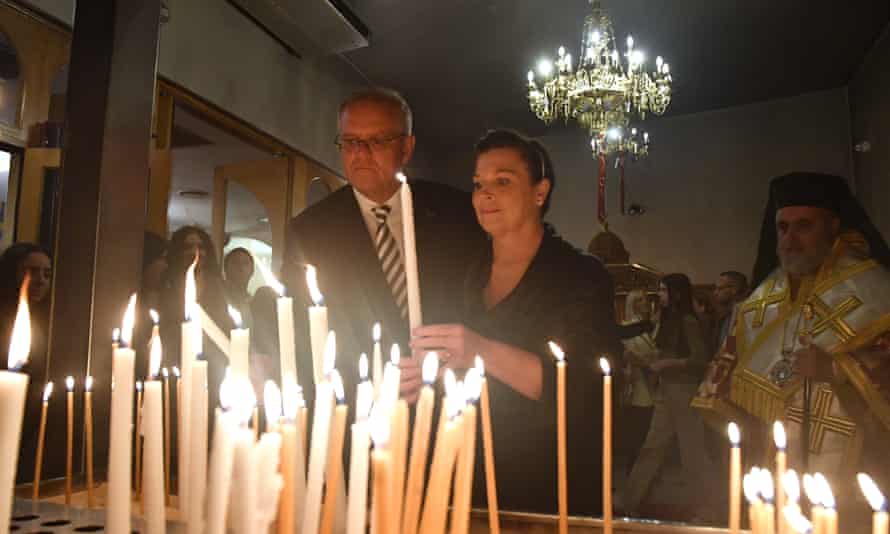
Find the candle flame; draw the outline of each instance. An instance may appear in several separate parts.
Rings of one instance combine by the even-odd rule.
[[[242,327],[242,323],[243,319],[241,314],[239,310],[228,304],[228,312],[234,323],[236,328],[239,329]]]
[[[273,274],[269,268],[260,260],[254,259],[254,263],[259,269],[261,275],[266,285],[272,288],[277,293],[279,297],[285,297],[285,287]]]
[[[135,321],[135,309],[137,296],[134,292],[130,297],[123,319],[121,327],[121,342],[123,346],[127,347],[131,346]]]
[[[390,438],[390,423],[387,411],[381,404],[376,404],[371,411],[370,420],[370,432],[375,448],[381,448],[386,447]]]
[[[328,332],[323,355],[323,375],[328,376],[334,369],[336,361],[336,333],[332,330]]]
[[[306,265],[306,280],[310,295],[311,298],[315,306],[321,306],[323,302],[323,296],[318,286],[317,275],[317,271],[315,267],[311,265]]]
[[[159,323],[159,315],[157,311],[153,309],[149,309],[149,314],[154,325],[158,325]]]
[[[728,436],[731,444],[734,448],[740,444],[741,435],[740,437],[740,430],[738,426],[735,422],[731,422],[728,426]]]
[[[336,401],[339,404],[343,404],[345,401],[345,392],[344,387],[340,373],[335,369],[331,373],[331,380],[333,387],[335,395]]]
[[[250,420],[253,410],[256,405],[256,396],[252,386],[248,378],[227,372],[225,377],[220,387],[220,405],[225,409],[229,409],[239,423],[245,424]]]
[[[364,382],[368,380],[368,370],[369,366],[367,354],[362,352],[359,359],[359,373],[360,381]]]
[[[425,385],[431,385],[435,380],[438,370],[439,365],[438,354],[435,352],[428,352],[424,359],[422,366],[422,379]]]
[[[43,402],[48,402],[49,399],[53,391],[54,386],[53,382],[49,382],[45,385],[43,395]]]
[[[611,366],[609,360],[605,357],[601,357],[599,361],[601,369],[604,375],[608,376],[611,375]]]
[[[186,271],[184,294],[184,311],[185,315],[184,316],[186,321],[193,319],[194,307],[197,301],[197,287],[195,274],[199,258],[200,255],[196,255],[193,261]]]
[[[67,391],[71,392],[74,388],[75,384],[75,379],[71,376],[67,376],[65,380]]]
[[[292,374],[288,374],[283,380],[282,389],[282,397],[283,413],[285,418],[290,421],[295,421],[298,411],[300,407],[300,398],[302,391],[295,378]]]
[[[181,377],[180,376],[180,371],[178,367],[177,366],[173,366],[172,369],[173,375],[177,378]]]
[[[90,392],[92,389],[93,382],[93,378],[91,375],[87,375],[85,379],[84,386],[85,393],[86,392]]]
[[[485,372],[484,359],[479,355],[475,355],[475,367],[479,372],[483,380],[485,379]]]
[[[407,178],[405,174],[400,171],[396,173],[396,178],[399,182],[403,184],[407,183]]]
[[[803,475],[802,481],[805,495],[810,503],[815,506],[821,506],[820,493],[819,485],[816,480],[811,474],[808,473]]]
[[[400,349],[398,344],[393,344],[391,348],[390,355],[390,363],[396,366],[398,366],[401,357],[400,353]]]
[[[153,335],[150,342],[149,365],[149,376],[153,378],[157,377],[162,359],[162,342],[160,336],[156,335]],[[178,369],[174,367],[174,374],[178,375]]]
[[[464,391],[467,403],[472,403],[478,400],[481,394],[482,384],[482,378],[477,369],[471,367],[467,372],[464,378]]]
[[[564,362],[565,358],[565,354],[561,347],[554,342],[549,340],[548,345],[550,350],[558,362]]]
[[[787,439],[785,429],[783,424],[779,421],[775,421],[773,426],[774,440],[776,446],[780,451],[784,451],[787,445]]]
[[[267,380],[264,385],[264,394],[263,398],[267,424],[271,424],[280,420],[282,416],[282,394],[275,382],[271,380]]]
[[[749,473],[744,475],[743,480],[743,491],[747,501],[750,503],[752,503],[759,499],[756,484],[756,480],[753,474]]]
[[[11,334],[9,351],[8,356],[8,369],[13,370],[18,370],[27,363],[31,347],[31,338],[30,315],[28,299],[28,288],[30,284],[30,276],[26,273],[19,292],[19,299],[15,318]]]
[[[825,477],[820,473],[816,473],[814,477],[819,487],[819,498],[822,506],[828,509],[834,509],[836,505],[836,502],[832,491],[830,485]]]
[[[466,404],[466,398],[464,390],[464,385],[462,381],[455,381],[452,391],[447,396],[445,400],[446,408],[446,412],[449,418],[454,418],[459,415]]]
[[[803,516],[798,507],[790,506],[786,506],[783,512],[786,519],[794,531],[799,534],[809,534],[812,532],[813,526],[811,522]]]
[[[858,482],[863,493],[872,508],[876,512],[886,511],[887,505],[886,499],[870,476],[864,473],[859,473],[857,476]]]
[[[112,333],[112,341],[114,344],[118,344],[120,340],[120,328],[116,327],[114,327]]]
[[[446,396],[452,395],[455,390],[456,386],[456,378],[454,372],[450,369],[446,369],[443,379],[443,383]]]
[[[143,387],[143,382],[141,381],[137,381],[136,384],[136,388],[137,392],[141,392]]]
[[[790,503],[797,503],[800,498],[800,480],[795,470],[788,470],[783,476],[782,481],[782,485]]]
[[[374,343],[376,343],[380,342],[381,336],[381,324],[378,322],[373,325],[372,330],[372,338]]]
[[[775,494],[775,489],[772,475],[768,469],[761,469],[759,473],[759,492],[766,502],[772,502]]]

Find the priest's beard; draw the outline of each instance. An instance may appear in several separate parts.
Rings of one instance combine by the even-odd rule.
[[[786,250],[778,249],[777,253],[782,267],[785,272],[791,275],[803,276],[816,274],[822,265],[827,259],[831,252],[832,243],[829,239],[819,243],[808,250],[799,248],[790,250]]]

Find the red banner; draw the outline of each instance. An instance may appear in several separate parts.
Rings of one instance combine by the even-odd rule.
[[[605,224],[607,219],[606,204],[606,158],[605,154],[601,153],[598,156],[599,165],[598,184],[598,219],[601,224]]]
[[[619,171],[619,191],[620,211],[621,215],[626,215],[625,202],[625,164],[624,156],[620,155],[617,160],[617,164]]]

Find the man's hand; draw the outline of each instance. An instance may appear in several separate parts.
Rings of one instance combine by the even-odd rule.
[[[822,382],[830,382],[834,380],[833,360],[832,356],[817,345],[808,342],[804,347],[798,350],[791,355],[794,362],[794,369],[795,373],[804,378]]]
[[[465,369],[475,366],[475,355],[484,355],[485,338],[461,324],[441,324],[418,327],[414,331],[411,346],[416,358],[419,362],[418,354],[423,355],[430,351],[436,351],[444,368]]]
[[[400,397],[406,400],[409,404],[413,404],[417,400],[420,390],[423,386],[422,379],[422,372],[419,360],[415,357],[403,358],[399,360],[400,376]]]

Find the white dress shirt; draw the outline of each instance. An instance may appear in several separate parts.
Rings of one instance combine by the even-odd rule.
[[[401,204],[399,200],[399,190],[389,199],[384,204],[391,208],[387,220],[387,224],[391,232],[399,247],[402,258],[404,262],[404,241],[402,225],[402,221]],[[352,188],[370,236],[372,244],[374,244],[378,225],[378,219],[371,209],[380,205],[360,193],[357,189]]]

